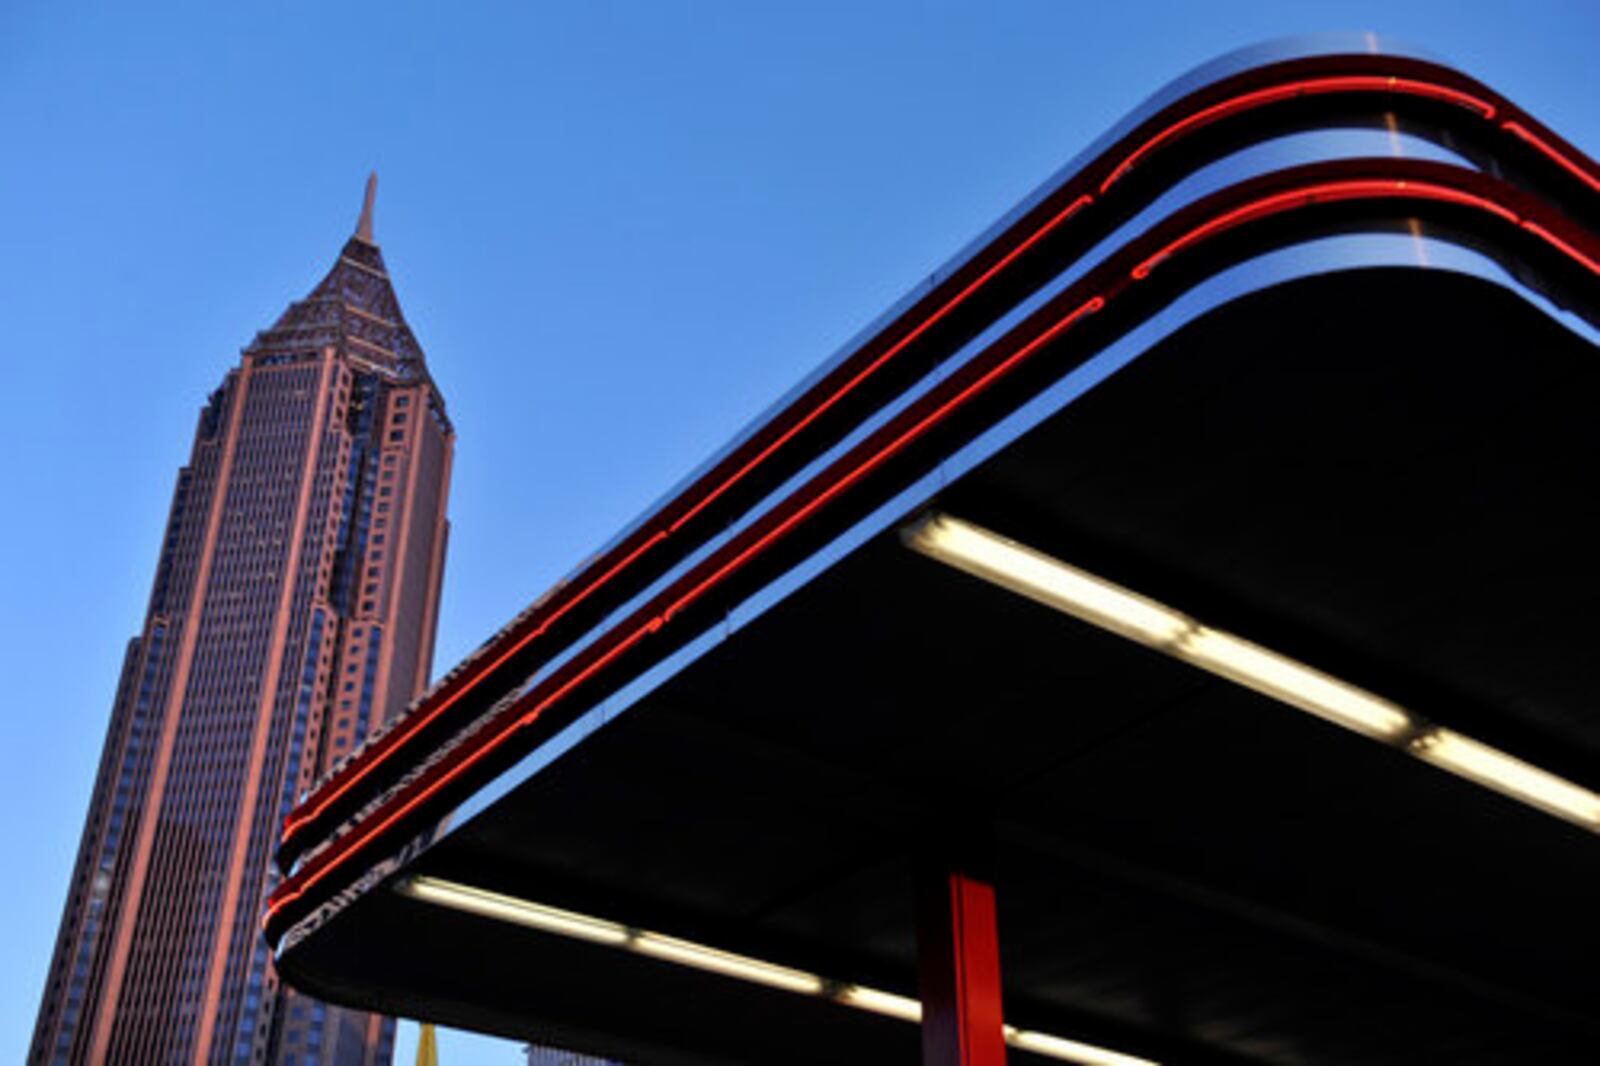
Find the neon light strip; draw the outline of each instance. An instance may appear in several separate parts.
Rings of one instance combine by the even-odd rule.
[[[492,741],[481,745],[453,764],[425,788],[368,828],[357,838],[346,837],[331,851],[318,858],[310,867],[283,882],[270,900],[263,922],[264,928],[280,909],[301,896],[341,863],[345,857],[394,825],[498,747],[508,737],[536,720],[549,707],[629,650],[646,636],[659,630],[663,622],[658,616],[641,626],[566,681],[553,693],[494,737]]]
[[[1133,278],[1144,279],[1157,265],[1186,248],[1239,224],[1317,203],[1326,203],[1391,196],[1411,196],[1477,208],[1493,214],[1515,225],[1522,221],[1515,213],[1486,198],[1432,182],[1397,179],[1356,179],[1327,182],[1270,196],[1230,211],[1190,231],[1141,262],[1132,271]]]
[[[1281,654],[1209,626],[1166,605],[966,521],[935,513],[901,533],[907,547],[949,566],[1182,661],[1352,731],[1400,749],[1466,779],[1593,832],[1600,832],[1600,795],[1475,740],[1435,725],[1394,703]]]
[[[1504,129],[1521,139],[1598,192],[1600,192],[1600,178],[1558,150],[1551,144],[1516,121],[1507,121],[1502,124]]]
[[[392,749],[446,710],[476,685],[476,680],[471,684],[464,684],[448,695],[441,703],[426,711],[411,715],[393,733],[386,735],[372,754],[351,769],[350,776],[334,790],[309,798],[306,804],[290,813],[284,822],[283,839],[287,840],[301,827],[318,816],[333,802],[368,775]],[[658,531],[609,568],[565,603],[557,608],[536,627],[503,651],[477,675],[478,680],[490,673],[537,638],[656,543],[668,535],[663,531]]]
[[[1550,231],[1535,221],[1529,220],[1522,223],[1523,228],[1551,244],[1559,250],[1581,263],[1594,273],[1600,274],[1600,260],[1588,255]]]
[[[438,791],[521,728],[533,724],[546,709],[645,636],[659,630],[674,615],[788,531],[921,436],[950,413],[1085,316],[1105,307],[1106,297],[1097,295],[1084,303],[883,446],[840,475],[835,472],[876,442],[870,439],[789,498],[780,508],[831,477],[835,479],[790,515],[702,579],[660,613],[650,617],[616,645],[576,673],[507,728],[489,738],[374,827],[339,840],[308,867],[281,883],[269,903],[263,922],[269,924],[281,909],[300,897],[346,858]],[[1368,196],[1434,198],[1487,210],[1542,236],[1548,231],[1483,198],[1433,183],[1387,179],[1330,183],[1362,186]],[[1281,210],[1327,200],[1308,200],[1301,189],[1265,197]],[[1249,203],[1227,214],[1235,224],[1260,216]],[[1168,250],[1191,243],[1182,238],[1166,246]],[[1198,227],[1212,234],[1219,231],[1208,223]],[[1551,245],[1565,252],[1565,241]],[[531,699],[539,693],[537,688],[525,698]],[[1151,264],[1161,253],[1140,264]],[[745,532],[754,537],[758,526]],[[736,540],[723,550],[733,550]],[[705,565],[715,563],[715,555]]]
[[[1497,111],[1493,105],[1475,96],[1432,83],[1390,76],[1371,75],[1367,76],[1337,76],[1302,80],[1246,93],[1203,109],[1169,126],[1145,142],[1131,153],[1104,179],[1099,190],[1102,195],[1145,157],[1171,141],[1201,127],[1253,108],[1305,96],[1349,92],[1394,92],[1446,101],[1476,111],[1485,120],[1492,120]]]
[[[876,989],[829,980],[818,974],[599,918],[443,879],[421,876],[399,883],[396,892],[417,901],[547,933],[580,940],[783,991],[822,998],[856,1009],[914,1023],[921,1022],[922,1010],[919,1000]],[[1159,1066],[1157,1062],[1083,1042],[1006,1025],[1002,1030],[1008,1046],[1081,1066]]]
[[[466,678],[439,704],[426,710],[419,708],[369,750],[363,751],[349,767],[349,776],[341,781],[341,771],[285,819],[281,842],[288,842],[386,759],[392,751],[451,706],[583,600],[722,495],[918,337],[1056,227],[1093,201],[1086,193],[1075,200],[893,346],[727,478],[664,531],[658,531],[576,593],[547,619],[490,662]],[[1245,94],[1178,121],[1129,155],[1101,185],[1102,192],[1143,157],[1167,141],[1230,114],[1300,95],[1346,91],[1393,91],[1452,102],[1480,113],[1487,120],[1497,113],[1493,105],[1468,93],[1420,80],[1376,75],[1311,79]],[[1519,124],[1509,121],[1504,128],[1538,147],[1558,163],[1594,184],[1594,179]]]

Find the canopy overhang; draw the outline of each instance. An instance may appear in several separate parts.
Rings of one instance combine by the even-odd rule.
[[[914,1062],[919,1045],[916,1000],[928,987],[926,885],[953,869],[993,892],[1005,1034],[1014,1062],[1587,1063],[1599,1041],[1592,888],[1599,873],[1599,660],[1588,646],[1600,599],[1596,340],[1596,252],[1592,163],[1569,155],[1523,190],[1439,163],[1357,160],[1267,173],[1184,207],[1018,313],[1010,312],[923,383],[769,483],[744,517],[594,619],[591,634],[525,669],[506,643],[557,628],[586,592],[556,589],[420,706],[419,722],[446,721],[457,692],[502,668],[517,682],[440,747],[415,725],[332,780],[292,818],[286,853],[300,861],[268,912],[282,972],[299,987],[333,1000],[650,1063]],[[1179,622],[1163,634],[928,548],[931,514],[991,533]],[[672,504],[675,524],[625,533],[607,581],[712,504]],[[993,396],[976,391],[1062,335],[1083,351],[1022,368]],[[758,465],[809,428],[782,408],[772,423],[802,428],[744,440]],[[714,585],[772,542],[774,563],[731,592]],[[1276,251],[1310,242],[1335,260],[1288,270]],[[825,480],[884,435],[900,451]],[[1213,653],[1219,637],[1260,653],[1250,670]],[[1187,243],[1248,222],[1255,237],[1226,236],[1202,257]],[[1328,211],[1309,225],[1268,216],[1290,203]],[[1138,295],[1151,271],[1179,287],[1157,301]],[[1548,189],[1564,190],[1567,215],[1541,214]],[[999,258],[977,286],[1028,260]],[[916,431],[976,396],[948,425]],[[387,782],[379,755],[406,771]],[[449,828],[429,832],[450,799]]]

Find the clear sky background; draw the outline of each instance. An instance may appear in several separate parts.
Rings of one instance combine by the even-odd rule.
[[[602,542],[876,314],[1166,80],[1223,51],[1275,36],[1324,29],[1371,29],[1422,44],[1507,93],[1592,155],[1600,154],[1600,2],[1372,2],[725,2],[77,4],[0,0],[0,363],[7,400],[0,436],[6,483],[0,534],[0,836],[10,857],[0,878],[0,1061],[24,1060],[126,641],[140,628],[177,467],[186,460],[197,411],[246,343],[323,275],[353,227],[367,170],[380,171],[376,234],[459,433],[436,673],[441,673]],[[521,1062],[516,1044],[445,1033],[441,1057],[450,1066]]]

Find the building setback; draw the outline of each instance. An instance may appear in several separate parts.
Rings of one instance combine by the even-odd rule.
[[[201,411],[189,462],[179,472],[144,625],[129,645],[31,1046],[30,1063],[278,1063],[287,1066],[373,1066],[391,1059],[393,1021],[313,1001],[279,985],[259,924],[263,898],[278,880],[270,861],[279,826],[299,793],[404,710],[428,682],[448,527],[445,516],[454,434],[418,344],[403,317],[372,230],[372,179],[357,230],[320,284],[252,342]]]

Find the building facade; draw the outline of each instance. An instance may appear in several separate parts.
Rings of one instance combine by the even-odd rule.
[[[256,337],[201,411],[189,462],[180,469],[144,624],[129,645],[30,1051],[31,1063],[277,1063],[286,1066],[373,1066],[391,1061],[393,1021],[312,1001],[279,985],[260,927],[261,903],[278,879],[270,861],[278,828],[298,795],[407,707],[428,682],[448,528],[445,516],[454,433],[417,341],[404,320],[372,230],[373,179],[357,229],[320,285]]]

